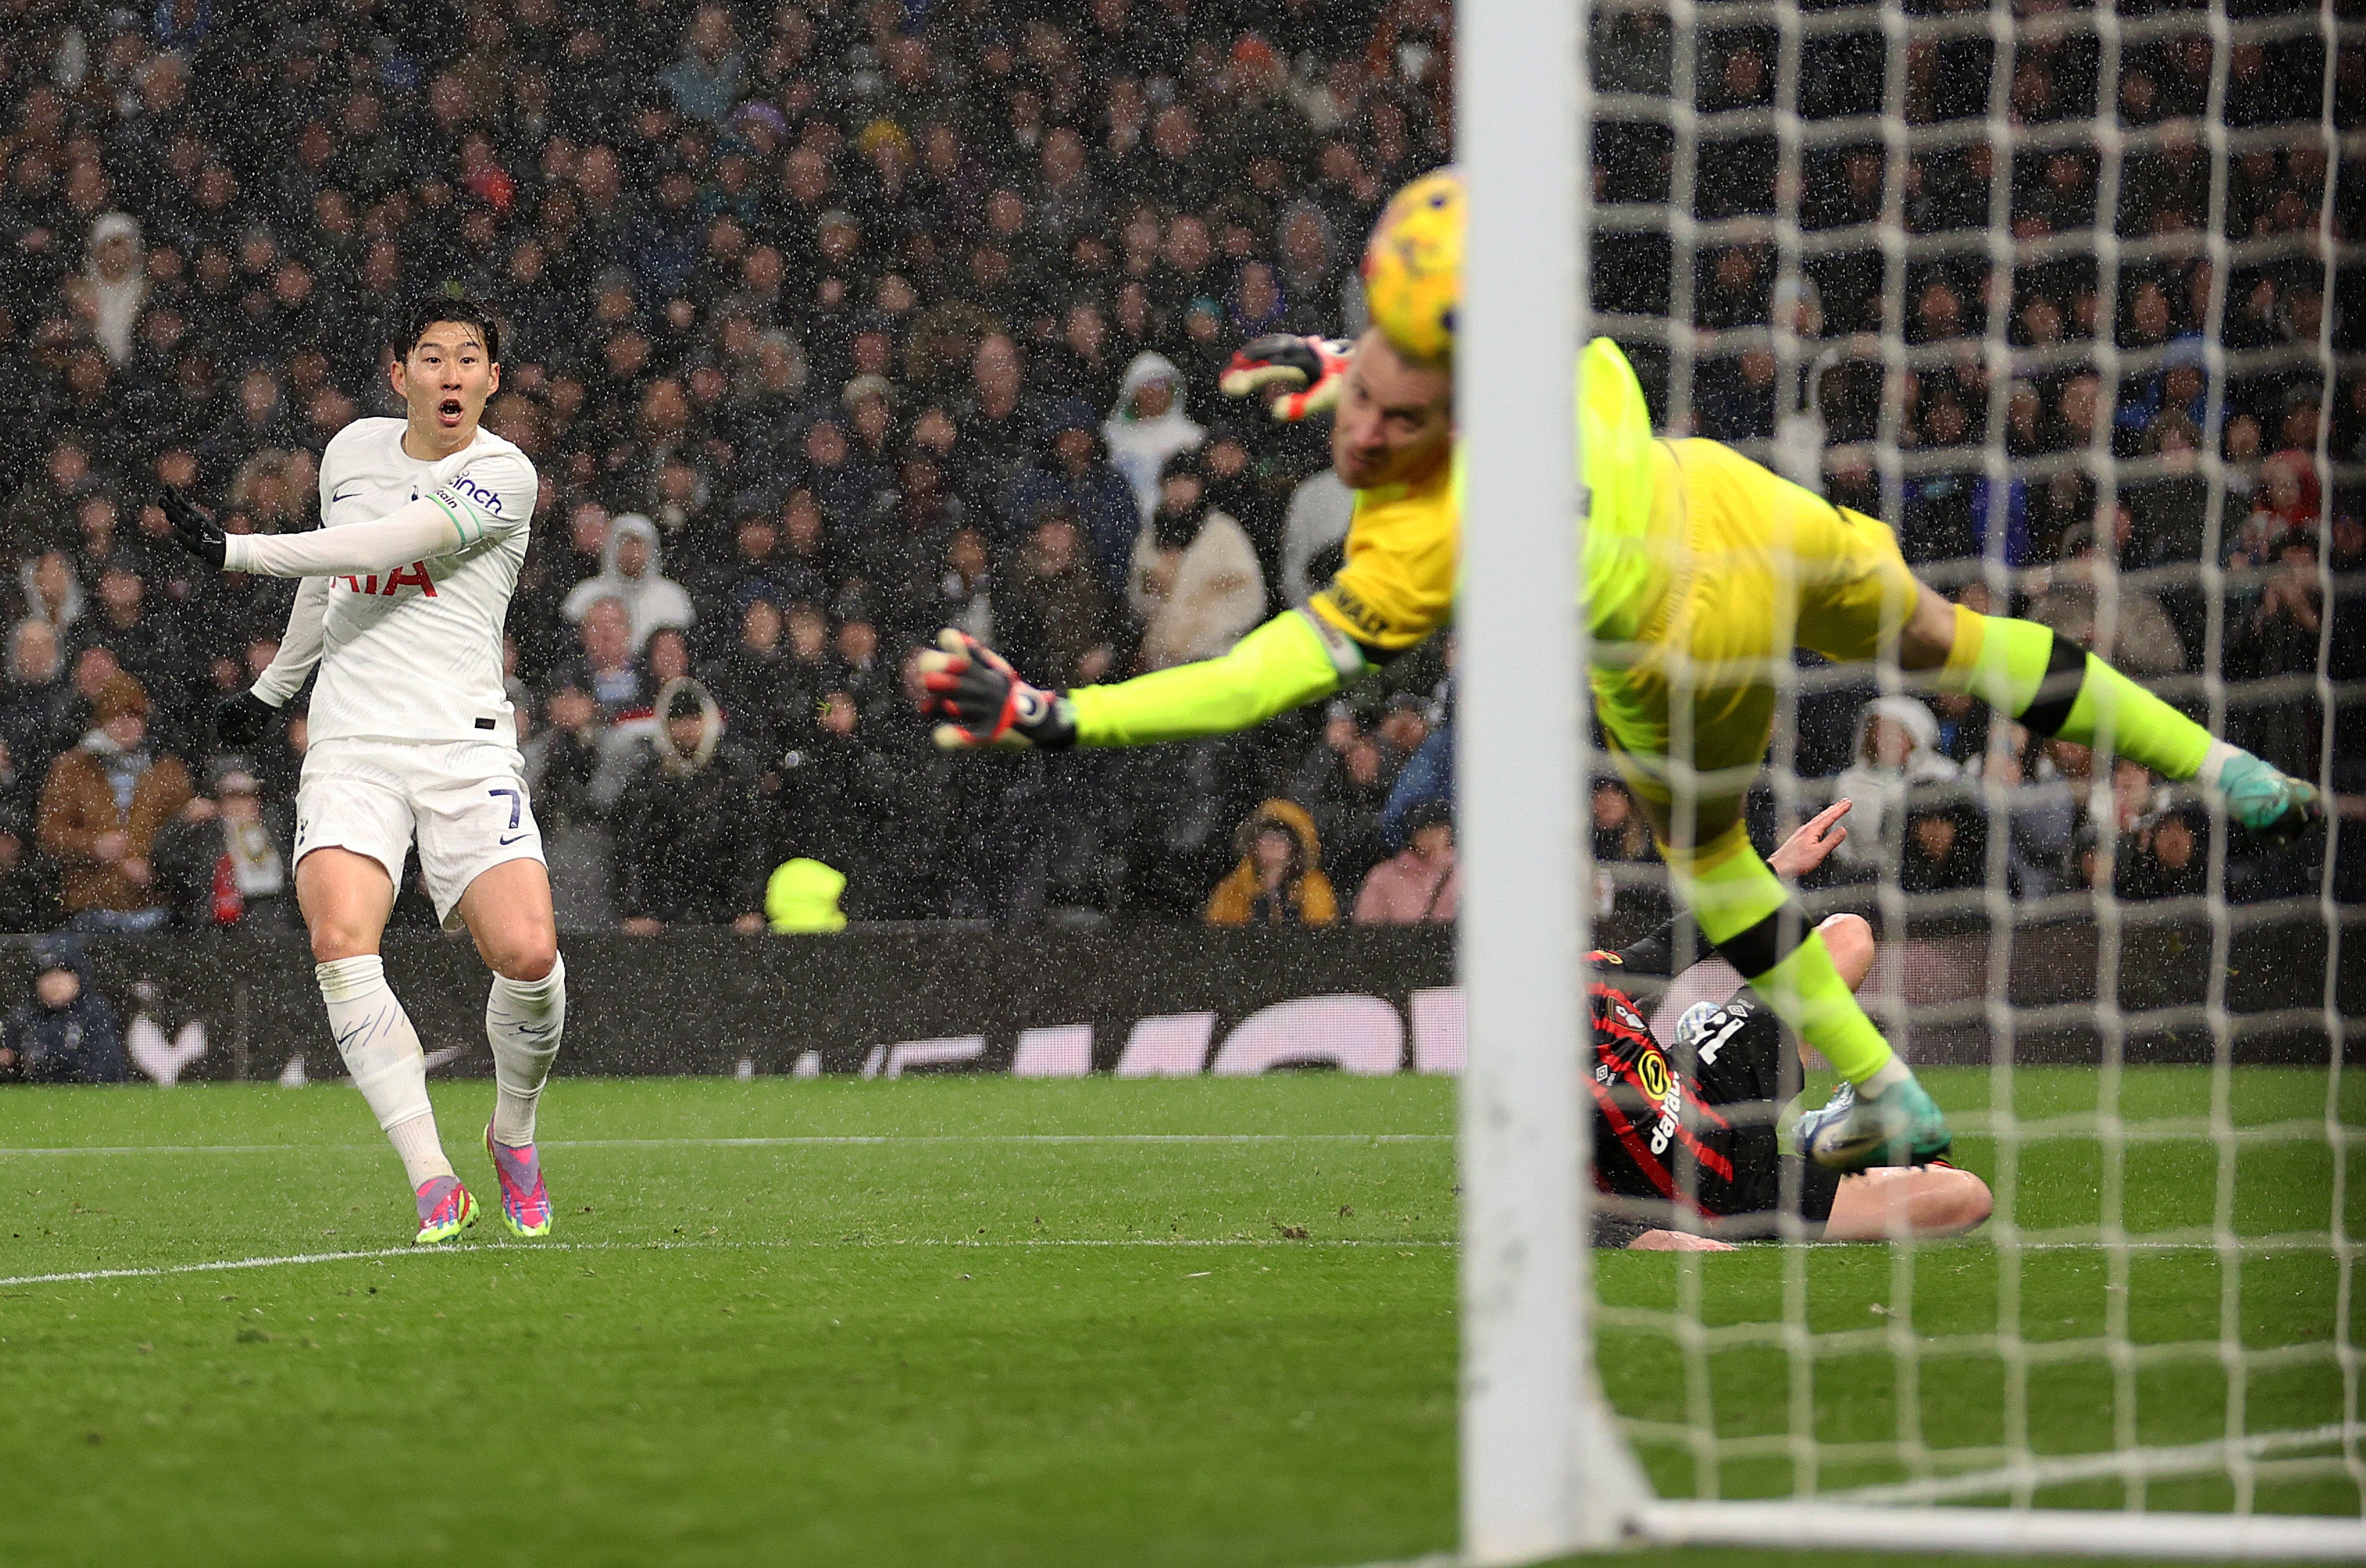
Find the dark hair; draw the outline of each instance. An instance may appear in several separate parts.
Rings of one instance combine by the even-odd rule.
[[[1189,477],[1198,479],[1205,487],[1210,479],[1203,447],[1194,446],[1178,449],[1168,456],[1162,464],[1159,474],[1160,483],[1173,477]]]
[[[1436,826],[1454,827],[1454,812],[1452,803],[1442,795],[1419,799],[1405,813],[1402,824],[1403,836],[1407,840],[1426,828]]]
[[[405,359],[430,327],[442,321],[473,326],[481,335],[489,363],[501,363],[499,325],[490,310],[466,296],[433,294],[421,297],[401,315],[391,346],[397,360]]]

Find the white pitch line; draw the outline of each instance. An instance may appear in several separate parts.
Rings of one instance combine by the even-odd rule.
[[[749,1148],[965,1145],[1236,1145],[1326,1143],[1393,1145],[1450,1143],[1455,1135],[1448,1134],[837,1134],[765,1136],[545,1140],[540,1146],[550,1149],[701,1147]],[[270,1145],[47,1146],[0,1147],[0,1158],[105,1156],[317,1153],[377,1151],[381,1145],[304,1144]]]
[[[0,1288],[54,1283],[81,1282],[121,1279],[163,1277],[173,1275],[413,1256],[433,1256],[435,1249],[445,1252],[484,1250],[483,1244],[465,1244],[461,1247],[434,1249],[404,1247],[219,1260],[180,1265],[65,1272],[0,1279]]]
[[[760,1147],[817,1145],[1218,1145],[1313,1143],[1391,1144],[1452,1143],[1455,1134],[949,1134],[800,1135],[659,1139],[625,1139],[554,1140],[544,1146],[555,1148],[621,1148],[680,1146]]]
[[[289,1255],[125,1269],[86,1270],[0,1278],[0,1288],[163,1277],[340,1262],[448,1257],[461,1254],[500,1252],[520,1257],[544,1253],[697,1250],[882,1249],[896,1247],[1007,1250],[1073,1248],[1133,1248],[1162,1249],[1328,1247],[1346,1248],[1446,1249],[1457,1244],[1436,1239],[1336,1238],[1294,1240],[1274,1237],[1213,1238],[1050,1238],[1001,1242],[958,1238],[887,1238],[879,1240],[745,1241],[706,1241],[472,1243]]]
[[[2314,1428],[2259,1433],[2239,1440],[2220,1440],[2177,1447],[2043,1458],[1987,1471],[1920,1481],[1873,1485],[1821,1495],[1818,1501],[1891,1505],[1943,1503],[2027,1487],[2040,1487],[2081,1480],[2183,1474],[2224,1469],[2238,1457],[2259,1459],[2294,1449],[2330,1446],[2360,1435],[2360,1427],[2337,1423]]]

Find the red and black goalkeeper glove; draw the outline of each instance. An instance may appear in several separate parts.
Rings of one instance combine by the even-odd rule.
[[[1061,750],[1075,744],[1076,724],[1065,695],[1025,682],[1004,658],[968,635],[950,628],[941,632],[938,649],[923,650],[918,657],[925,690],[921,711],[940,720],[933,732],[936,744],[944,749],[1031,746]]]
[[[1278,333],[1258,337],[1235,352],[1220,378],[1220,389],[1226,396],[1244,397],[1263,392],[1274,419],[1292,423],[1330,409],[1335,402],[1354,346],[1349,341]]]

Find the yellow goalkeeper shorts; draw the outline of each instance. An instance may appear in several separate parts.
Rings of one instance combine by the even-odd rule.
[[[1660,601],[1642,616],[1633,643],[1596,645],[1592,678],[1597,710],[1623,773],[1639,794],[1662,806],[1684,795],[1700,802],[1737,800],[1763,763],[1772,733],[1779,680],[1799,647],[1838,662],[1865,662],[1893,645],[1921,592],[1890,529],[1876,520],[1840,508],[1714,441],[1689,439],[1658,442],[1651,525],[1656,556],[1671,567]]]

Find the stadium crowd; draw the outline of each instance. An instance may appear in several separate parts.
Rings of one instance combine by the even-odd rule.
[[[1346,331],[1361,315],[1352,264],[1380,202],[1451,147],[1451,11],[1443,0],[1105,0],[1063,7],[966,0],[726,6],[640,0],[106,6],[23,0],[0,39],[0,576],[10,629],[0,705],[0,929],[290,922],[289,806],[305,741],[300,711],[254,756],[220,755],[207,714],[272,657],[292,585],[197,572],[170,545],[159,489],[182,486],[242,532],[312,526],[321,447],[350,419],[388,411],[380,322],[396,301],[446,287],[491,301],[504,318],[503,381],[487,420],[537,463],[545,494],[509,629],[513,680],[565,929],[761,923],[767,874],[793,856],[839,868],[853,919],[1160,916],[1219,920],[1451,919],[1450,647],[1422,649],[1326,711],[1243,736],[1134,754],[942,756],[911,704],[910,653],[943,625],[989,638],[1033,677],[1064,685],[1206,658],[1325,578],[1348,518],[1321,437],[1214,395],[1232,348],[1259,333]],[[1956,353],[1900,378],[1883,369],[1885,264],[1879,243],[1817,251],[1799,286],[1778,289],[1771,239],[1706,247],[1685,280],[1703,344],[1680,423],[1764,455],[1809,431],[1808,481],[1898,526],[1909,555],[1969,595],[2007,594],[2199,703],[2205,649],[2237,682],[2232,738],[2307,774],[2326,737],[2314,679],[2328,620],[2336,682],[2366,676],[2366,542],[2356,501],[2318,472],[2320,421],[2338,462],[2366,460],[2366,379],[2323,395],[2324,265],[2299,243],[2319,228],[2326,179],[2313,76],[2280,45],[2235,50],[2225,108],[2237,128],[2302,120],[2288,144],[2236,159],[2223,201],[2230,238],[2292,241],[2216,279],[2202,242],[2210,50],[2199,12],[2192,33],[2132,49],[2116,107],[2153,136],[2117,175],[2115,227],[2142,254],[2103,279],[2090,250],[2034,243],[2096,224],[2101,170],[2092,150],[1996,156],[1984,141],[1918,151],[1887,181],[1879,142],[1810,152],[1797,211],[1810,231],[1871,223],[1897,184],[1915,235],[1987,227],[1994,181],[2010,175],[2011,231],[2043,258],[1997,280],[1980,245],[1912,262],[1892,331]],[[1980,886],[1988,865],[1985,781],[2008,787],[2014,891],[2036,895],[2112,879],[2130,897],[2198,889],[2208,827],[2141,778],[2113,779],[2117,820],[2095,823],[2084,753],[1992,731],[1979,710],[1811,682],[1797,725],[1797,770],[1859,799],[1858,849],[1834,876],[1896,871],[1910,891]],[[2094,113],[2097,56],[2075,27],[2017,50],[2010,99],[2027,125]],[[1907,117],[1918,125],[1988,113],[1989,43],[1953,38],[1907,51]],[[1869,26],[1814,36],[1800,111],[1817,118],[1882,108],[1880,34]],[[1666,94],[1674,42],[1664,10],[1615,6],[1597,23],[1597,79],[1609,91]],[[1775,209],[1773,131],[1708,145],[1691,197],[1703,220]],[[1603,309],[1664,317],[1683,257],[1663,231],[1605,239],[1597,256]],[[1774,34],[1741,28],[1698,40],[1701,108],[1748,109],[1772,101]],[[1665,128],[1604,122],[1595,186],[1606,202],[1667,201],[1673,188]],[[1596,855],[1615,869],[1652,858],[1630,802],[1606,782],[1594,797]],[[2347,816],[2366,797],[2366,738],[2349,702],[2332,746]],[[2225,347],[2260,351],[2214,388],[2201,329],[2223,295]],[[1993,420],[2026,470],[1998,506],[1984,448]],[[1789,384],[1764,327],[1782,310],[1811,350]],[[2244,863],[2235,893],[2296,891],[2312,871]],[[1993,309],[2022,370],[1999,389],[1980,347]],[[1654,398],[1673,395],[1664,344],[1635,347]],[[1647,874],[1605,878],[1605,899],[1662,897]],[[2090,349],[2112,332],[2126,372],[2106,387]],[[2332,223],[2362,237],[2354,172]],[[2198,455],[2223,399],[2223,465]],[[2201,566],[2229,569],[2214,605]]]

